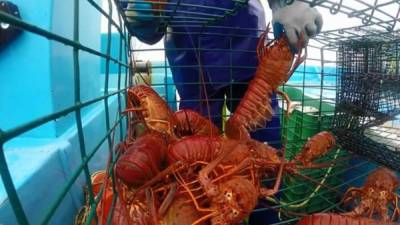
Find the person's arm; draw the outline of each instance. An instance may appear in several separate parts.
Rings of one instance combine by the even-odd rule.
[[[164,35],[164,31],[165,27],[162,26],[161,21],[161,17],[154,15],[152,8],[152,3],[143,2],[139,3],[133,3],[129,3],[126,8],[125,14],[127,18],[127,22],[128,22],[127,26],[130,33],[141,41],[147,44],[154,44],[161,40]]]
[[[323,23],[322,16],[315,8],[311,8],[308,3],[298,1],[294,1],[291,5],[286,5],[286,0],[268,0],[269,6],[271,8],[273,15],[273,21],[274,32],[275,38],[278,38],[281,34],[284,31],[292,47],[295,47],[298,41],[302,32],[304,33],[304,39],[305,45],[308,43],[309,39],[316,36],[321,31]]]

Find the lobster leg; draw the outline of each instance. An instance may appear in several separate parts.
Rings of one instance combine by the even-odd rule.
[[[275,185],[274,185],[273,189],[269,189],[263,188],[260,189],[260,192],[262,196],[267,197],[274,195],[279,191],[279,188],[281,183],[283,172],[284,167],[284,163],[283,162],[280,166],[277,178],[276,179]]]
[[[167,195],[164,200],[160,206],[160,207],[158,211],[158,216],[159,214],[162,218],[164,216],[172,202],[173,202],[177,189],[177,187],[176,183],[172,183],[174,184],[171,184],[171,187]]]
[[[239,171],[240,171],[253,164],[254,164],[254,159],[250,158],[244,159],[241,163],[230,170],[225,174],[220,176],[212,181],[211,183],[214,183],[226,177],[228,177]]]
[[[179,173],[174,173],[174,175],[175,177],[182,186],[187,192],[192,199],[196,209],[197,210],[200,212],[214,212],[214,210],[200,207],[200,206],[197,201],[196,198],[188,187],[187,185]]]
[[[394,209],[393,214],[391,220],[392,221],[396,221],[398,217],[399,216],[400,216],[399,200],[400,196],[396,194],[394,194]]]
[[[156,207],[156,202],[154,194],[152,190],[146,189],[146,194],[147,206],[151,214],[152,219],[154,224],[158,224],[158,217]]]
[[[297,49],[300,49],[298,55],[298,56],[294,64],[288,73],[288,78],[285,83],[288,81],[299,65],[304,62],[307,57],[307,48],[305,48],[305,52],[303,56],[301,56],[302,52],[302,46],[304,42],[304,33],[302,32],[300,36],[300,39],[297,45]]]
[[[122,114],[128,113],[131,112],[144,111],[145,109],[141,107],[131,107],[127,109],[123,111],[122,110]]]
[[[287,110],[285,114],[287,116],[289,116],[291,111],[292,103],[288,95],[282,91],[281,91],[277,89],[278,90],[275,90],[276,93],[282,96],[287,103]]]
[[[352,188],[348,189],[345,193],[342,202],[343,200],[343,204],[347,204],[348,202],[352,200],[358,196],[360,196],[362,190],[359,188]]]
[[[369,200],[362,200],[358,206],[357,206],[351,211],[347,213],[343,213],[342,215],[349,216],[362,216],[369,212],[369,215],[367,215],[371,218],[375,208],[375,205]]]
[[[209,177],[209,174],[216,168],[218,164],[230,154],[240,147],[240,145],[236,145],[236,147],[232,150],[229,148],[225,148],[222,152],[222,154],[218,156],[215,160],[212,161],[205,167],[199,172],[199,181],[200,183],[204,188],[208,194],[213,195],[217,194],[215,189],[216,187],[215,186],[211,186],[211,181]]]
[[[166,176],[169,175],[173,174],[174,171],[184,168],[184,164],[181,162],[179,161],[175,163],[167,167],[167,168],[160,172],[154,177],[150,180],[148,181],[140,187],[134,192],[133,197],[138,193],[155,184],[159,182]]]
[[[265,44],[265,40],[268,39],[268,35],[270,28],[270,22],[267,26],[266,30],[262,33],[259,39],[256,50],[257,52],[257,56],[259,63],[261,60],[265,53],[265,49],[271,45],[274,41],[273,40],[268,42],[269,43]]]
[[[260,37],[257,45],[257,55],[258,61],[261,61],[262,57],[264,53],[264,48],[265,50],[264,43],[266,38],[269,30],[269,26],[268,24],[266,31],[263,32]]]
[[[211,213],[200,218],[191,224],[192,225],[196,225],[201,223],[205,221],[206,221],[206,220],[218,215],[218,213],[216,212],[212,212],[214,213]]]
[[[373,205],[367,209],[369,209],[369,212],[368,217],[371,218],[372,218],[373,215],[375,210],[375,205]],[[387,215],[384,215],[386,216],[382,217],[384,221],[387,221]]]

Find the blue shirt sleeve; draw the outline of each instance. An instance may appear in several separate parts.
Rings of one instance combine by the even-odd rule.
[[[152,3],[142,2],[140,3],[132,3],[128,4],[126,3],[120,5],[125,12],[126,17],[128,22],[127,27],[130,34],[136,37],[141,41],[147,44],[154,44],[161,40],[164,35],[166,27],[162,23],[164,14],[155,15],[156,11],[152,11]]]

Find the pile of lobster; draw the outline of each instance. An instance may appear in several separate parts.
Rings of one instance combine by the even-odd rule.
[[[113,168],[114,176],[110,176],[105,171],[92,175],[93,196],[98,196],[100,202],[95,209],[88,205],[86,212],[95,210],[96,217],[92,220],[92,224],[108,224],[118,225],[122,224],[157,225],[195,225],[204,224],[221,225],[240,224],[242,220],[250,214],[255,207],[258,199],[272,196],[278,192],[283,174],[288,173],[301,175],[298,170],[306,168],[320,168],[313,161],[326,153],[335,146],[335,138],[328,132],[322,132],[309,139],[300,152],[293,160],[286,160],[283,152],[250,138],[250,132],[263,125],[272,118],[271,97],[273,92],[279,93],[286,99],[289,112],[290,100],[284,93],[277,91],[278,87],[286,82],[299,64],[304,60],[301,49],[297,54],[293,54],[284,35],[279,39],[265,44],[267,31],[261,37],[257,51],[259,63],[256,73],[239,105],[227,122],[224,135],[210,120],[191,110],[181,110],[174,113],[163,99],[149,86],[138,85],[127,90],[127,113],[129,122],[126,139],[117,146],[118,159]],[[261,180],[267,177],[277,178],[271,188],[261,185]],[[139,123],[145,126],[144,132],[138,134],[136,128]],[[84,216],[79,221],[86,222]]]
[[[273,147],[250,138],[249,132],[264,124],[271,119],[273,111],[270,105],[272,92],[277,90],[278,86],[284,84],[303,59],[300,51],[296,60],[290,48],[286,37],[282,36],[279,40],[264,44],[267,33],[265,31],[260,40],[257,51],[258,58],[260,63],[244,97],[226,125],[225,137],[211,121],[191,110],[182,110],[174,113],[163,99],[149,86],[138,85],[128,90],[126,114],[128,112],[129,124],[126,140],[118,145],[117,150],[120,156],[114,167],[115,179],[111,180],[104,173],[99,173],[92,177],[94,196],[99,194],[99,185],[103,185],[103,193],[96,210],[98,224],[106,224],[107,219],[113,224],[193,224],[237,224],[250,214],[260,197],[267,197],[275,194],[278,190],[283,172],[296,173],[300,167],[312,167],[312,160],[325,153],[334,146],[335,140],[330,133],[323,132],[310,139],[296,159],[288,161]],[[261,179],[265,177],[276,177],[275,185],[271,188],[262,187]],[[138,123],[144,124],[145,132],[139,135],[134,132]],[[118,192],[118,197],[112,194]],[[108,213],[112,207],[112,213]]]

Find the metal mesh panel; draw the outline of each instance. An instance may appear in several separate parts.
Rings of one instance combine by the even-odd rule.
[[[338,54],[338,69],[340,76],[338,76],[338,91],[335,124],[334,129],[343,147],[358,154],[366,156],[393,169],[398,170],[399,166],[397,162],[397,148],[392,148],[393,143],[399,140],[397,134],[399,130],[396,117],[400,112],[400,92],[399,85],[400,77],[398,74],[398,40],[370,40],[367,38],[363,40],[342,41],[339,45]]]
[[[87,2],[96,10],[98,14],[105,17],[107,22],[107,48],[104,53],[99,49],[92,48],[80,42],[80,21],[85,19],[80,17],[80,0],[73,1],[73,13],[66,19],[70,19],[73,23],[73,37],[63,36],[30,23],[0,11],[0,21],[14,26],[38,36],[62,44],[69,47],[73,58],[73,73],[68,75],[73,76],[73,85],[68,87],[73,90],[74,100],[74,104],[55,112],[41,117],[7,130],[0,130],[0,172],[8,198],[10,202],[16,218],[19,224],[24,225],[30,224],[30,219],[26,215],[26,209],[22,205],[9,170],[4,151],[4,145],[8,142],[31,130],[51,122],[69,115],[74,115],[75,119],[75,125],[77,129],[81,159],[81,162],[71,174],[62,189],[56,191],[59,193],[52,204],[48,206],[47,212],[42,215],[39,224],[48,224],[54,214],[60,206],[64,199],[70,192],[77,179],[83,175],[88,186],[91,206],[98,204],[99,200],[94,198],[91,186],[90,177],[90,172],[88,166],[90,161],[103,144],[107,145],[112,162],[115,160],[113,150],[113,140],[116,133],[120,133],[120,138],[122,138],[124,132],[123,128],[124,116],[110,116],[108,100],[115,95],[118,99],[118,109],[120,113],[123,110],[125,89],[128,84],[128,59],[129,43],[127,33],[122,23],[122,17],[118,16],[116,22],[112,17],[113,13],[118,14],[111,6],[113,1],[108,0],[109,10],[103,10],[97,1],[88,0]],[[81,84],[82,72],[79,67],[82,66],[81,56],[83,52],[100,58],[105,60],[105,72],[104,93],[88,100],[82,100],[81,93]],[[82,111],[87,108],[97,103],[104,103],[105,113],[106,135],[100,138],[100,140],[94,147],[89,149],[85,141],[82,121]],[[118,81],[117,90],[109,91],[110,63],[116,63],[118,70]],[[111,28],[116,29],[119,36],[118,56],[114,57],[110,55],[111,43]],[[92,211],[90,217],[95,215]]]

